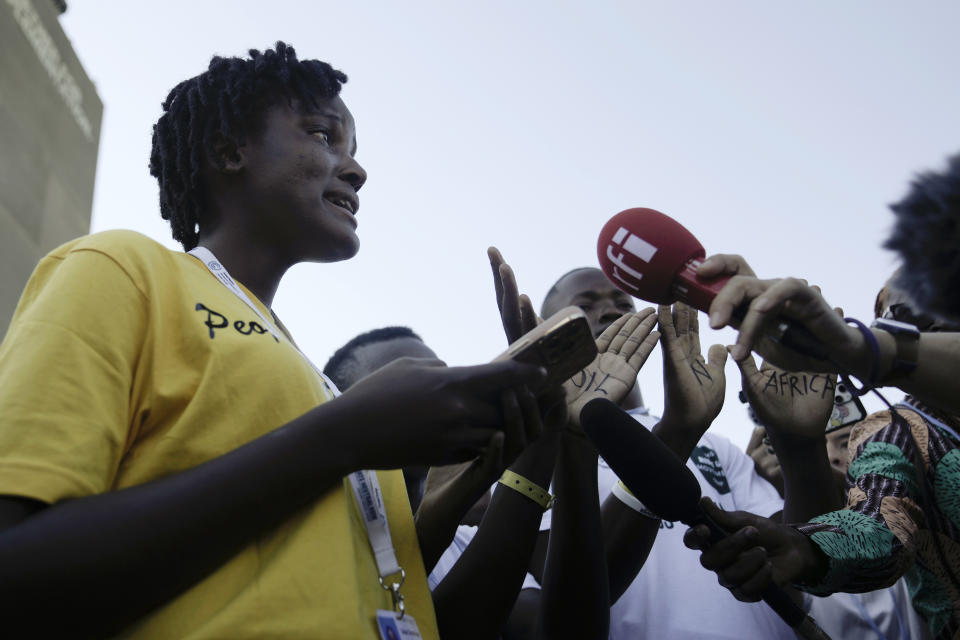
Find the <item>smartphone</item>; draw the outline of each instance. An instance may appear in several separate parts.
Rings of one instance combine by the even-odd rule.
[[[597,347],[588,322],[582,310],[573,305],[560,310],[510,345],[507,350],[497,357],[494,361],[512,360],[542,366],[547,372],[547,378],[531,391],[535,393],[543,389],[562,384],[592,362],[597,356]]]
[[[859,398],[853,395],[842,381],[838,381],[836,385],[833,411],[825,432],[829,433],[863,420],[867,415],[864,407]]]

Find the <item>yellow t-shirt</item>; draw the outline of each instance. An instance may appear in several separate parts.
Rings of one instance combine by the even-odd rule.
[[[77,239],[51,252],[38,265],[23,294],[0,352],[0,494],[25,496],[49,503],[137,485],[197,466],[273,430],[330,398],[320,377],[285,338],[275,339],[254,312],[214,277],[200,261],[133,232],[111,231]],[[238,553],[221,568],[127,630],[123,636],[151,638],[378,638],[374,611],[391,608],[390,596],[379,585],[375,561],[347,479],[342,485]],[[425,638],[437,638],[435,618],[401,472],[378,472],[394,546],[408,577],[401,591]]]

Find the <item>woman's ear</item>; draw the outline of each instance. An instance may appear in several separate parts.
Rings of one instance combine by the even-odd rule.
[[[227,173],[236,173],[240,171],[244,168],[246,159],[243,144],[239,141],[231,137],[226,136],[220,133],[215,133],[212,146],[213,152],[213,157],[209,158],[210,164],[214,169]]]

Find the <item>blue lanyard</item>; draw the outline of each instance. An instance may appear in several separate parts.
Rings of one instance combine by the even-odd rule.
[[[888,640],[885,635],[876,624],[861,602],[857,594],[847,594],[851,599],[859,610],[862,617],[876,633],[881,640]],[[893,610],[895,614],[900,631],[900,636],[901,640],[910,640],[895,597],[893,593],[893,588],[887,588],[886,590],[890,595],[893,602]]]

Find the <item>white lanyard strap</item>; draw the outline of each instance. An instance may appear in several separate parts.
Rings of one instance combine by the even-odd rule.
[[[402,620],[405,614],[404,596],[399,591],[405,580],[405,572],[399,564],[394,550],[381,490],[375,471],[362,470],[351,473],[349,478],[357,505],[366,530],[368,539],[376,561],[380,586],[390,593],[394,609]],[[390,576],[395,576],[399,574],[399,581],[386,580]]]
[[[226,269],[216,258],[212,252],[204,247],[198,246],[187,253],[200,260],[219,281],[256,313],[275,340],[279,341],[279,332],[272,320],[267,318],[232,278]]]
[[[393,595],[395,609],[402,614],[404,609],[402,596],[398,593],[405,575],[399,564],[394,550],[382,494],[375,471],[362,470],[354,472],[349,476],[355,499],[362,517],[371,547],[374,554],[382,586]],[[267,318],[233,279],[226,269],[209,249],[198,245],[188,253],[202,262],[214,276],[238,298],[254,311],[274,337],[279,343],[281,333],[272,320]],[[295,345],[290,343],[318,374],[329,392],[334,397],[339,396],[339,390]],[[388,584],[384,582],[386,578],[400,573],[400,581]]]
[[[387,520],[386,510],[378,480],[375,471],[362,470],[351,473],[349,477],[355,498],[368,535],[369,541],[375,557],[380,577],[384,579],[392,575],[400,573],[401,569],[396,557]]]

